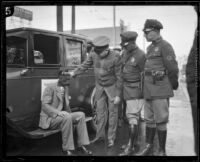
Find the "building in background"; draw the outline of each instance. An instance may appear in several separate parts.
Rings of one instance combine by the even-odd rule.
[[[113,27],[98,28],[86,29],[84,29],[76,30],[76,34],[84,35],[85,36],[91,38],[89,39],[94,39],[95,37],[103,35],[109,37],[111,41],[110,43],[110,47],[114,47],[112,48],[119,47],[120,45],[121,40],[120,37],[120,33],[124,31],[127,31],[127,26],[123,26],[123,30],[121,26],[115,26],[115,32]],[[63,32],[70,33],[71,33],[71,31],[65,31]],[[114,33],[116,34],[115,39],[114,41]]]
[[[22,27],[31,27],[31,22],[33,19],[33,12],[22,8],[18,7],[15,6],[14,8],[14,12],[12,16],[6,18],[6,29],[10,29]]]

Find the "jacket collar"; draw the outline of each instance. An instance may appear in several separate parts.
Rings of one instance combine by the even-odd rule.
[[[157,44],[162,40],[163,40],[161,36],[159,37],[154,41],[151,43],[155,45]]]
[[[133,53],[138,47],[136,44],[131,44],[131,47],[130,45],[129,49],[124,50],[124,54],[127,55],[132,55]]]

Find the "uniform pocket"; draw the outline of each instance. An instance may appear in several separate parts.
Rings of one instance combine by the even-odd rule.
[[[137,66],[137,62],[136,61],[132,62],[130,60],[129,63],[128,61],[124,67],[124,72],[129,72],[130,73],[138,71]]]
[[[127,67],[136,67],[137,65],[136,61],[132,62],[129,62],[127,65]]]
[[[106,66],[103,67],[106,71],[111,72],[113,71],[114,67],[114,65],[112,63],[108,64],[108,63],[104,65]]]
[[[167,83],[163,81],[163,80],[161,81],[155,81],[155,85],[162,86]]]

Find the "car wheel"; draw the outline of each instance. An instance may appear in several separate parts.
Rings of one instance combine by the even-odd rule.
[[[96,109],[94,101],[94,97],[96,90],[95,86],[92,91],[90,97],[91,95],[90,100],[90,102],[93,113],[92,120],[89,121],[89,126],[92,131],[96,133],[97,129],[97,122],[96,113]]]

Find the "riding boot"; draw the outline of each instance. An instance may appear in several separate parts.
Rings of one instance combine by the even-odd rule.
[[[146,145],[144,149],[140,152],[135,154],[137,156],[142,156],[151,155],[153,150],[152,151],[153,147],[153,142],[156,130],[156,128],[154,128],[146,127]]]
[[[125,148],[124,148],[123,152],[118,155],[120,156],[124,156],[131,155],[134,151],[134,147],[135,139],[137,132],[137,128],[136,130],[135,125],[130,125],[129,132],[130,132],[129,141]]]
[[[135,134],[134,145],[133,143],[134,151],[135,153],[139,151],[140,150],[139,137],[139,130],[140,132],[139,127],[139,123],[138,125],[134,125],[134,127],[135,131],[134,129]]]
[[[131,145],[131,125],[129,125],[129,130],[128,134],[129,132],[128,139],[129,137],[128,142],[128,143],[121,146],[122,151],[123,150],[127,147],[129,146],[127,145]]]
[[[167,130],[159,130],[156,132],[158,132],[159,146],[159,151],[158,156],[167,156],[166,153],[165,149],[166,141],[167,134]]]

